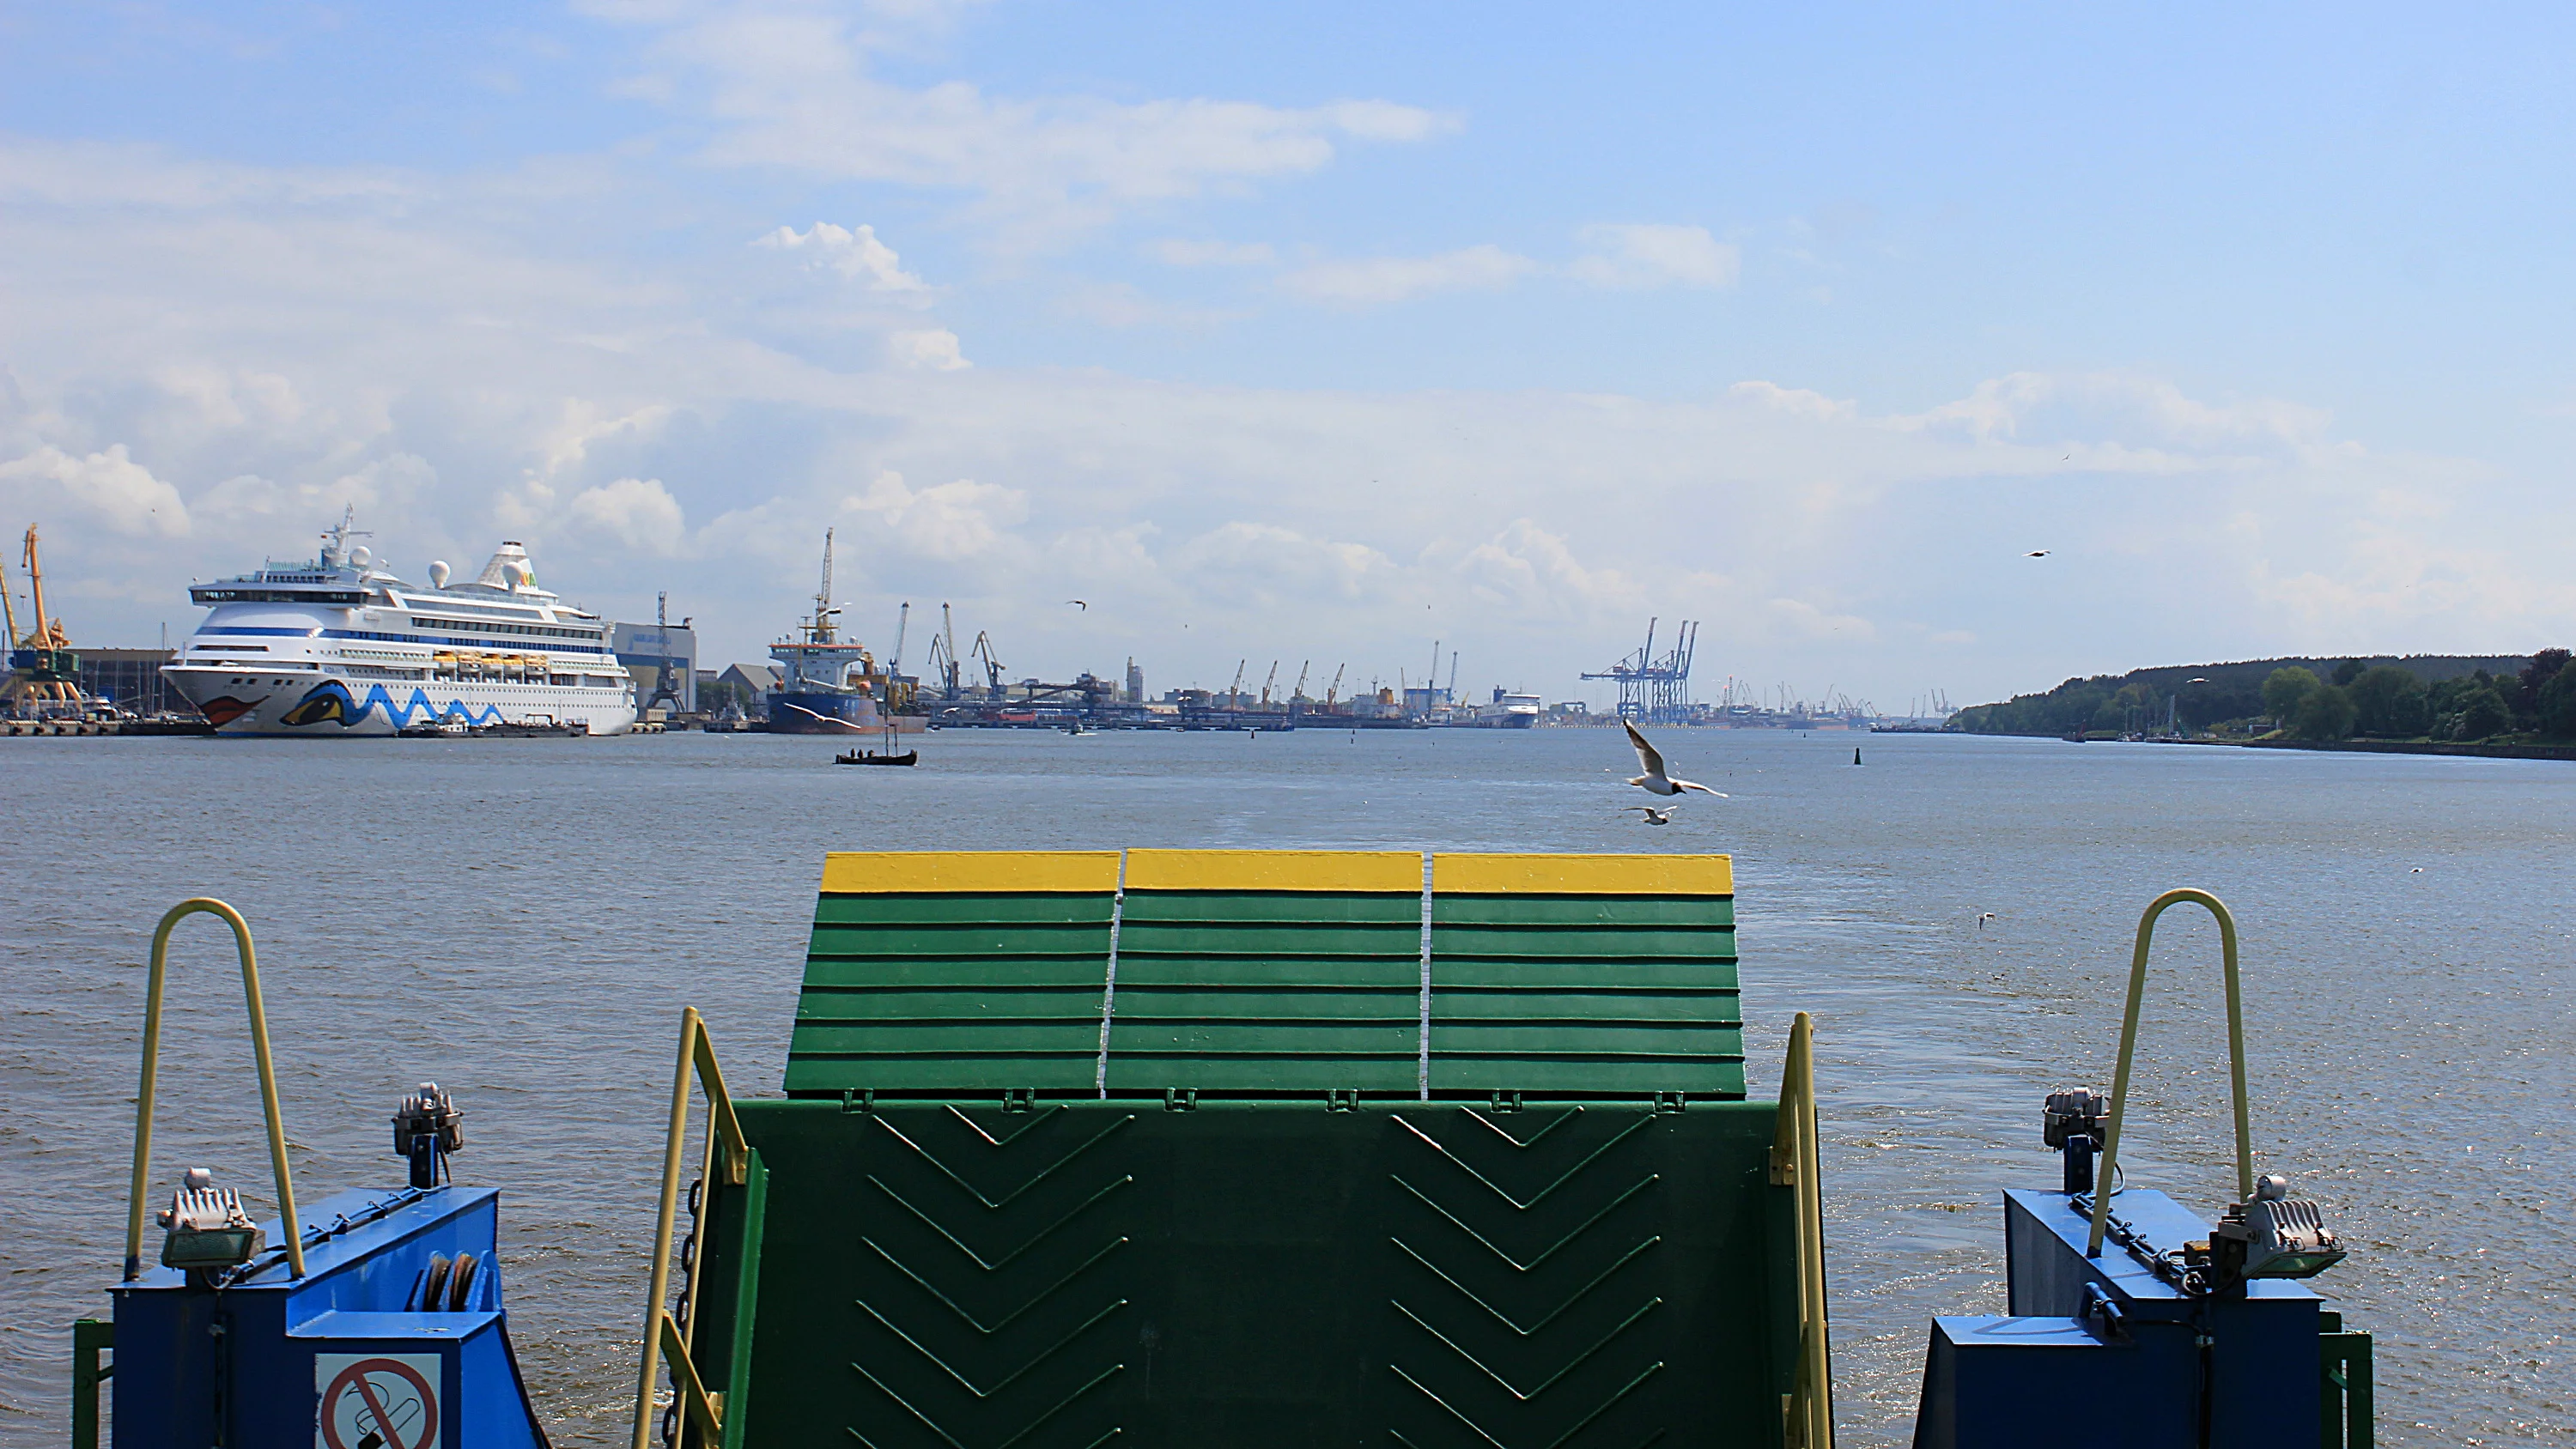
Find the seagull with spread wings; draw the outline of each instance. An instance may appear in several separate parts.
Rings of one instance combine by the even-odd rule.
[[[1668,773],[1663,757],[1631,723],[1622,723],[1635,750],[1642,774],[1625,782],[1661,796],[1675,796],[1694,790],[1726,798],[1724,793],[1691,781],[1674,779]]]
[[[1642,814],[1644,824],[1655,826],[1672,824],[1672,817],[1681,807],[1680,802],[1660,808],[1644,805],[1624,807],[1619,813],[1637,812]]]

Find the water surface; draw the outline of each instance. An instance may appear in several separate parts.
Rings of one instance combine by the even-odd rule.
[[[70,1319],[103,1312],[121,1243],[145,951],[158,912],[191,893],[232,900],[258,932],[298,1184],[305,1196],[400,1182],[384,1118],[410,1083],[443,1081],[469,1114],[459,1179],[502,1186],[504,1254],[519,1350],[559,1445],[624,1443],[677,1012],[703,1009],[738,1093],[777,1090],[822,853],[834,849],[1173,846],[1732,851],[1737,860],[1744,1002],[1755,1091],[1774,1091],[1787,1020],[1803,1008],[1819,1021],[1839,1418],[1847,1445],[1906,1443],[1929,1314],[2002,1311],[1998,1186],[2053,1184],[2038,1108],[2051,1087],[2107,1083],[2132,926],[2146,899],[2177,883],[2218,891],[2243,923],[2259,1162],[2294,1174],[2360,1251],[2318,1284],[2377,1339],[2383,1443],[2576,1443],[2576,1382],[2566,1345],[2576,1253],[2564,1203],[2576,1160],[2566,1132],[2576,765],[1933,737],[1667,731],[1673,767],[1734,797],[1692,800],[1668,830],[1621,817],[1628,752],[1610,730],[1244,735],[933,734],[917,771],[832,769],[829,742],[758,736],[506,741],[0,740],[17,826],[0,837],[0,1175],[11,1207],[0,1331],[0,1441],[64,1443]],[[2167,916],[2126,1160],[2131,1176],[2214,1212],[2233,1183],[2214,930],[2182,910]],[[192,921],[176,954],[156,1180],[202,1162],[267,1204],[255,1085],[221,926]]]

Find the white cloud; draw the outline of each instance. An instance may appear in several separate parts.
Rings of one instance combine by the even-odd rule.
[[[1661,224],[1603,224],[1584,227],[1578,238],[1590,251],[1567,266],[1568,274],[1593,286],[1630,289],[1676,284],[1705,288],[1732,287],[1740,272],[1740,252],[1735,246],[1719,242],[1702,227]]]
[[[677,555],[686,534],[682,506],[658,479],[622,478],[578,492],[569,502],[568,517],[575,526],[602,533],[634,550],[660,557]]]
[[[1434,256],[1372,258],[1316,263],[1281,277],[1281,286],[1313,300],[1345,305],[1389,303],[1435,292],[1503,287],[1539,269],[1536,262],[1488,243]]]
[[[1020,239],[1057,242],[1064,227],[1097,222],[1136,202],[1190,196],[1263,178],[1312,172],[1330,163],[1343,142],[1416,142],[1455,128],[1455,119],[1388,101],[1355,98],[1301,109],[1204,98],[1120,102],[1097,97],[996,98],[961,80],[912,89],[882,81],[870,72],[871,53],[891,39],[823,10],[726,4],[671,24],[653,48],[661,81],[629,91],[703,99],[719,130],[703,154],[721,165],[793,168],[825,176],[958,189],[979,195],[989,208],[1036,223]],[[669,83],[673,74],[704,78],[704,86]]]
[[[1168,238],[1155,242],[1152,252],[1159,260],[1174,266],[1238,266],[1271,264],[1276,258],[1274,249],[1268,243],[1244,243]]]
[[[888,338],[888,356],[896,366],[917,371],[958,371],[972,366],[962,355],[960,340],[954,332],[946,329],[897,331]]]
[[[1322,598],[1353,602],[1386,593],[1396,581],[1397,569],[1385,554],[1367,544],[1314,537],[1289,527],[1235,520],[1184,541],[1169,557],[1169,568],[1207,592],[1228,595],[1232,610],[1289,606]]]
[[[1728,397],[1763,408],[1820,421],[1852,421],[1859,417],[1856,401],[1832,399],[1812,390],[1783,388],[1769,381],[1749,380],[1734,384],[1728,391]]]
[[[843,498],[841,511],[872,515],[881,520],[902,547],[933,560],[956,562],[987,554],[1002,543],[1008,530],[1028,518],[1027,495],[1014,489],[962,479],[918,490],[908,487],[899,471],[880,471],[865,492]]]
[[[1517,614],[1555,617],[1598,617],[1608,610],[1631,613],[1652,608],[1652,596],[1632,579],[1614,569],[1591,569],[1578,560],[1566,538],[1523,516],[1487,540],[1457,553],[1447,567],[1479,600]],[[1449,547],[1436,545],[1430,555],[1436,558],[1454,553]]]
[[[903,270],[897,253],[877,238],[871,225],[863,224],[853,230],[819,221],[802,234],[784,226],[755,239],[752,245],[803,255],[807,268],[834,270],[847,280],[863,284],[867,290],[881,292],[919,292],[927,290],[921,278]]]
[[[177,536],[190,533],[191,519],[179,491],[130,458],[126,444],[116,443],[102,451],[76,456],[50,445],[0,465],[0,481],[21,513],[34,513],[64,504],[79,507],[120,534]]]

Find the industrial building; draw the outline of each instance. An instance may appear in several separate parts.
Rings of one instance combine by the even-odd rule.
[[[681,624],[651,623],[618,623],[611,626],[611,648],[634,679],[638,708],[658,707],[678,713],[693,713],[697,707],[696,645],[693,630],[685,619]],[[667,660],[672,673],[667,697],[662,687],[662,672]]]

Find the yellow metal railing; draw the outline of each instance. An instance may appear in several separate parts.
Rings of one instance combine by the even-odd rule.
[[[1831,1449],[1833,1438],[1819,1142],[1813,1068],[1813,1027],[1810,1015],[1802,1011],[1794,1018],[1778,1101],[1774,1143],[1770,1153],[1770,1181],[1793,1188],[1798,1302],[1798,1346],[1793,1392],[1783,1398],[1783,1438],[1787,1449]]]
[[[2183,887],[2160,894],[2148,905],[2137,927],[2126,1008],[2102,1156],[2095,1190],[2087,1256],[2100,1257],[2106,1234],[2118,1150],[2123,1127],[2153,931],[2160,914],[2176,904],[2191,903],[2207,908],[2220,928],[2240,1201],[2252,1202],[2254,1194],[2249,1098],[2239,977],[2238,934],[2231,912],[2213,894]]]
[[[723,1440],[724,1395],[706,1390],[690,1351],[703,1272],[691,1271],[681,1312],[675,1317],[668,1303],[670,1270],[681,1190],[681,1170],[689,1122],[691,1076],[694,1071],[710,1105],[701,1178],[708,1184],[743,1185],[749,1170],[750,1151],[726,1090],[704,1020],[694,1007],[684,1008],[673,1088],[647,1314],[645,1319],[632,1449],[650,1449],[654,1424],[653,1404],[658,1368],[667,1354],[683,1410],[697,1426],[703,1443],[720,1444]],[[693,1264],[705,1262],[702,1243]]]
[[[244,917],[227,903],[209,898],[189,898],[162,916],[152,940],[123,1273],[129,1283],[140,1276],[168,942],[177,924],[191,914],[213,914],[226,922],[235,937],[254,1047],[276,1191],[283,1224],[284,1246],[292,1275],[300,1279],[305,1273],[301,1223],[295,1203],[253,943]]]

